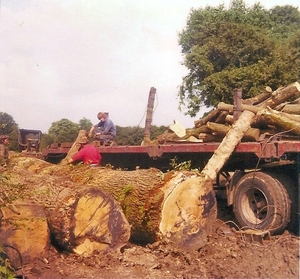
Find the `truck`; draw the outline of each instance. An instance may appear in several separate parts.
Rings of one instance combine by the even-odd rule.
[[[19,150],[22,152],[26,153],[27,155],[31,155],[36,156],[40,155],[40,145],[41,141],[42,133],[40,130],[26,129],[19,129],[18,132],[18,138]]]
[[[251,142],[240,142],[223,167],[218,173],[214,185],[214,189],[225,194],[228,206],[232,207],[238,226],[249,229],[267,231],[273,234],[280,234],[286,229],[299,235],[299,196],[300,174],[300,137],[286,137],[282,134],[266,137],[262,137],[259,141]],[[105,146],[96,141],[92,142],[99,150],[102,156],[101,165],[108,165],[126,170],[134,170],[138,168],[157,168],[164,172],[170,170],[170,163],[175,160],[178,164],[186,162],[190,162],[190,168],[201,170],[217,149],[220,142],[175,142],[160,144],[149,144],[150,130],[153,108],[154,96],[156,89],[152,87],[149,94],[144,136],[144,143],[139,146]],[[52,163],[57,163],[66,156],[73,143],[55,143],[42,150],[43,159]]]

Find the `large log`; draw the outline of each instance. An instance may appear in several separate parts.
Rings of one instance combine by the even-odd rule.
[[[263,107],[269,107],[274,108],[278,105],[290,99],[295,99],[300,97],[300,84],[297,82],[294,83],[284,87],[279,88],[274,92],[273,92],[271,97],[268,99],[258,104],[258,106]]]
[[[215,123],[208,122],[207,125],[207,126],[211,131],[213,135],[219,135],[223,137],[228,133],[231,127],[231,126]],[[245,133],[244,137],[242,138],[246,141],[258,141],[259,139],[260,134],[260,130],[255,128],[249,128]]]
[[[212,122],[216,120],[220,113],[221,112],[217,109],[215,109],[213,110],[204,117],[201,119],[194,121],[194,126],[197,127],[195,128],[200,127],[204,125],[208,122],[210,121]]]
[[[280,129],[282,131],[287,133],[289,132],[295,135],[300,135],[300,122],[298,121],[291,120],[290,116],[289,118],[285,113],[282,113],[268,108],[263,110],[258,113],[258,117],[263,119],[266,122],[271,125],[273,125]]]
[[[260,103],[266,100],[271,97],[272,91],[272,89],[268,86],[267,86],[264,91],[264,92],[258,95],[248,99],[242,100],[242,103],[246,105],[255,105]]]
[[[109,195],[99,188],[87,186],[81,183],[76,183],[73,179],[71,170],[78,171],[81,167],[53,165],[38,159],[21,157],[13,157],[11,160],[11,166],[9,170],[10,178],[9,184],[5,186],[5,191],[9,197],[24,196],[30,201],[43,206],[53,240],[59,247],[68,251],[89,255],[95,250],[118,250],[126,244],[130,237],[130,226],[119,204]],[[21,183],[23,192],[17,193],[18,187]],[[0,191],[0,198],[2,198],[3,191]],[[89,168],[83,169],[88,173]],[[89,176],[86,174],[85,179]]]
[[[205,167],[202,171],[203,174],[213,180],[215,179],[217,174],[221,169],[227,160],[243,137],[246,132],[250,127],[254,119],[255,115],[254,113],[246,110],[242,112],[242,113],[238,119],[232,127],[228,132],[213,155],[210,159]]]
[[[69,189],[62,192],[56,197],[62,201],[58,203],[54,211],[48,217],[50,229],[56,240],[59,246],[68,251],[72,251],[81,255],[90,255],[96,250],[100,251],[119,250],[127,243],[130,237],[130,226],[124,215],[122,210],[112,197],[104,192],[100,189],[93,187],[86,187],[82,186],[82,189]]]
[[[187,178],[182,182],[177,184],[172,188],[172,192],[169,192],[166,200],[163,204],[162,215],[162,220],[160,226],[161,233],[166,239],[174,242],[180,247],[184,249],[191,249],[195,250],[205,246],[207,239],[207,234],[211,232],[212,226],[216,219],[217,210],[215,197],[213,193],[213,182],[216,178],[218,172],[219,172],[234,150],[236,146],[241,140],[254,118],[255,114],[249,111],[244,111],[230,130],[204,168],[201,173],[196,176]]]
[[[43,206],[31,201],[23,200],[17,200],[12,204],[7,204],[3,202],[0,209],[0,218],[1,222],[0,227],[0,242],[6,254],[9,258],[12,265],[15,269],[19,269],[24,265],[31,263],[37,258],[41,260],[47,257],[50,245],[50,235],[45,213],[44,214]],[[2,197],[4,193],[2,188]]]
[[[234,106],[235,105],[228,104],[221,102],[217,105],[218,110],[222,111],[226,111],[233,112]],[[254,113],[260,112],[259,111],[263,108],[256,107],[258,106],[246,105],[242,105],[241,108],[243,111],[246,110],[250,111]]]
[[[185,135],[181,137],[180,137],[174,132],[170,130],[165,131],[164,133],[158,136],[157,137],[157,141],[160,145],[161,144],[168,142],[174,142],[174,141],[178,142],[183,140],[187,140],[191,137],[194,137],[200,139],[200,136],[198,136],[202,133],[209,133],[210,131],[205,124],[204,126],[199,126],[201,127],[191,129],[191,128],[185,130]]]
[[[194,172],[171,172],[166,175],[156,169],[129,171],[114,170],[97,167],[93,168],[84,165],[70,166],[55,166],[33,158],[16,158],[12,160],[15,181],[24,177],[23,183],[32,199],[45,206],[51,232],[55,237],[55,241],[63,248],[69,251],[89,254],[92,249],[99,249],[98,244],[92,245],[88,243],[91,239],[103,245],[105,249],[110,248],[106,245],[108,237],[99,237],[98,232],[106,231],[102,227],[108,228],[109,224],[101,222],[103,215],[95,210],[92,204],[106,204],[106,198],[101,201],[101,197],[95,196],[95,192],[107,193],[111,197],[122,207],[123,212],[131,227],[131,239],[138,242],[150,243],[164,238],[168,239],[169,234],[164,234],[162,228],[168,217],[163,215],[173,211],[163,210],[170,206],[164,204],[166,200],[172,199],[173,194],[176,198],[176,190],[189,185],[200,186]],[[186,247],[200,247],[206,243],[207,228],[206,224],[216,219],[216,207],[214,194],[212,189],[204,187],[195,187],[190,193],[196,190],[201,201],[195,211],[198,230],[194,227],[185,234],[186,229],[182,233],[176,245]],[[188,197],[185,203],[199,203],[195,200]],[[96,220],[88,216],[97,215]],[[34,184],[34,194],[32,185],[30,190],[29,184]],[[98,221],[102,226],[95,225]],[[88,231],[87,226],[93,229]],[[124,240],[123,234],[119,237]],[[193,180],[188,180],[191,176]],[[87,220],[91,223],[86,224]],[[111,210],[105,210],[106,213]]]
[[[62,165],[66,165],[68,164],[68,160],[74,156],[79,150],[81,145],[79,142],[82,138],[86,136],[86,131],[84,130],[80,130],[77,137],[69,150],[66,156],[60,163]]]
[[[298,104],[287,104],[280,110],[283,112],[287,113],[300,115],[300,105]]]

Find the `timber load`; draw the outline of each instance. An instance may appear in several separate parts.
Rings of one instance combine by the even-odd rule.
[[[193,187],[199,184],[199,175],[194,172],[170,172],[166,175],[157,169],[141,169],[133,171],[116,170],[108,168],[93,168],[82,165],[54,165],[39,159],[27,157],[22,154],[16,154],[11,157],[11,164],[4,174],[7,179],[1,184],[0,199],[1,204],[0,213],[0,242],[15,268],[31,262],[35,258],[47,258],[49,245],[53,244],[61,250],[86,256],[90,255],[95,251],[119,251],[130,239],[135,242],[147,244],[160,240],[162,236],[173,232],[178,238],[178,245],[188,249],[202,248],[207,242],[207,236],[210,232],[210,222],[214,223],[216,219],[216,202],[211,188]],[[182,201],[177,200],[178,192],[174,193],[177,188],[182,188],[186,194],[193,192],[203,198],[200,206],[195,199],[195,209],[192,216],[198,216],[191,224],[190,231],[182,231],[182,227],[190,223],[189,219],[192,213],[184,212],[174,231],[171,213],[181,207],[182,212],[190,200],[190,195]]]
[[[181,142],[185,143],[192,142],[221,142],[229,130],[235,122],[242,111],[250,111],[254,113],[255,117],[251,125],[244,135],[241,141],[248,142],[256,142],[279,135],[279,137],[294,140],[299,139],[300,133],[300,84],[296,82],[287,86],[279,88],[274,91],[269,87],[265,88],[264,92],[252,98],[242,100],[242,92],[238,89],[235,90],[234,104],[219,103],[217,107],[210,112],[204,117],[194,122],[194,128],[185,129],[177,122],[170,126],[169,129],[157,137],[158,144],[166,144],[172,142]]]
[[[240,90],[236,90],[234,105],[220,103],[217,108],[195,123],[194,129],[185,129],[178,123],[174,123],[169,130],[157,138],[158,143],[177,142],[204,142],[211,141],[220,142],[209,160],[201,171],[171,171],[164,173],[155,168],[127,171],[105,167],[93,168],[83,165],[66,165],[67,158],[78,151],[78,140],[84,135],[84,131],[80,132],[65,160],[58,166],[38,159],[25,157],[21,154],[12,156],[10,164],[3,177],[0,187],[0,242],[15,267],[28,263],[35,257],[44,257],[47,253],[50,244],[54,244],[64,251],[90,256],[94,251],[119,251],[130,240],[146,244],[161,240],[167,240],[186,250],[196,250],[205,246],[217,217],[217,210],[214,183],[218,174],[241,141],[259,141],[264,137],[271,137],[280,134],[292,139],[300,137],[300,115],[296,113],[300,95],[300,86],[298,82],[274,91],[267,87],[264,93],[250,99],[242,100]]]

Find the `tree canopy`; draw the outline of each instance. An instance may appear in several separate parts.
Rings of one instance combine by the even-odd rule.
[[[118,145],[141,145],[141,144],[144,139],[144,128],[138,126],[130,127],[126,127],[116,126],[117,134],[117,135],[115,140]],[[169,128],[165,126],[151,126],[150,134],[151,140],[155,140],[157,136],[161,134]]]
[[[10,140],[9,147],[10,150],[17,150],[19,149],[18,138],[18,125],[14,120],[12,116],[4,112],[0,112],[0,135],[5,135],[5,134],[10,136]]]
[[[266,86],[270,86],[274,90],[281,86],[297,81],[299,77],[300,23],[300,14],[297,8],[288,5],[284,6],[277,6],[272,9],[267,10],[258,3],[248,9],[242,0],[233,0],[228,10],[222,5],[215,7],[208,6],[203,9],[191,10],[186,26],[179,35],[179,41],[184,57],[184,64],[188,70],[188,74],[184,77],[178,94],[180,99],[180,108],[185,107],[187,115],[195,116],[202,106],[214,107],[220,102],[233,103],[233,90],[240,87],[243,91],[243,98],[249,98],[261,93]]]
[[[67,119],[62,119],[53,123],[52,124],[48,131],[48,135],[53,139],[53,142],[59,142],[57,143],[66,142],[73,142],[77,138],[80,128],[79,124],[74,123],[71,121]]]

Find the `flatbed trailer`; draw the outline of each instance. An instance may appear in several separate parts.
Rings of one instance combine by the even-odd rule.
[[[97,142],[93,142],[102,156],[102,165],[109,164],[117,168],[121,168],[131,170],[137,167],[146,168],[157,167],[164,171],[170,168],[170,160],[176,158],[180,161],[187,160],[191,160],[192,168],[198,168],[203,166],[219,146],[220,142],[198,143],[173,143],[158,145],[122,146],[102,146]],[[278,140],[255,142],[241,142],[237,147],[226,164],[225,168],[233,170],[237,167],[229,167],[239,162],[239,169],[248,169],[259,166],[272,161],[295,159],[300,152],[300,140],[288,140],[278,139]],[[66,156],[73,143],[63,143],[61,144],[53,144],[42,150],[42,155],[45,160],[51,162],[58,162]]]

